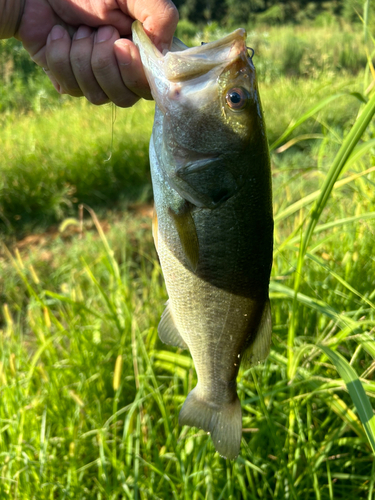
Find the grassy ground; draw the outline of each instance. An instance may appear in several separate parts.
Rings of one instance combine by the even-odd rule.
[[[375,398],[373,329],[375,325],[374,195],[374,127],[369,121],[375,106],[365,91],[369,84],[362,71],[356,77],[337,71],[320,74],[316,80],[282,74],[261,79],[261,90],[272,151],[275,225],[275,255],[270,288],[273,320],[273,347],[266,363],[240,372],[238,383],[243,412],[243,438],[240,456],[232,463],[219,457],[204,431],[178,427],[178,411],[197,378],[189,354],[165,346],[158,340],[156,328],[167,297],[151,237],[149,208],[141,203],[150,199],[147,148],[152,121],[152,103],[142,103],[130,110],[118,110],[112,133],[112,107],[94,108],[82,102],[65,100],[61,107],[49,109],[46,101],[31,113],[2,115],[1,151],[0,210],[7,246],[0,247],[0,498],[29,500],[60,499],[293,499],[374,499],[374,417],[367,405]],[[81,225],[78,204],[84,202],[98,208],[100,223],[86,211]],[[335,94],[342,94],[308,117],[308,110]],[[44,225],[69,217],[62,226],[44,230]],[[140,203],[130,211],[117,210],[135,200]],[[345,163],[343,153],[357,147]]]
[[[77,102],[69,100],[58,108],[51,111],[15,116],[5,117],[0,142],[7,160],[2,165],[0,216],[10,231],[29,223],[46,223],[62,219],[65,215],[74,213],[78,202],[86,202],[96,207],[113,204],[125,199],[132,200],[142,197],[149,198],[151,193],[148,160],[148,142],[152,125],[152,106],[146,102],[127,112],[110,106],[95,108],[84,101]]]

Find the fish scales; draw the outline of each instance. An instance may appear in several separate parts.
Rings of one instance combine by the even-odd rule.
[[[165,343],[189,349],[197,372],[198,383],[188,396],[180,412],[180,424],[200,427],[210,433],[216,449],[223,457],[234,458],[239,454],[242,429],[241,407],[236,390],[236,380],[241,362],[246,357],[252,364],[263,360],[268,355],[271,339],[271,323],[268,290],[272,259],[273,229],[271,179],[268,148],[254,68],[246,50],[244,30],[237,30],[221,40],[189,49],[176,39],[169,53],[162,54],[153,46],[139,22],[133,23],[133,39],[138,47],[156,105],[154,125],[150,145],[150,160],[156,215],[153,227],[154,237],[166,284],[169,300],[158,327],[160,339]]]

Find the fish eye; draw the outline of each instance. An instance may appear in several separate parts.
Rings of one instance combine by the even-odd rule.
[[[226,100],[227,104],[231,109],[236,110],[240,110],[244,108],[247,102],[248,96],[247,92],[244,89],[235,87],[229,90],[226,95]]]

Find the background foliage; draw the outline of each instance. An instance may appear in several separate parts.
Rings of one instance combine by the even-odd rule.
[[[349,22],[360,23],[359,15],[363,16],[363,2],[359,0],[335,0],[327,1],[317,0],[313,1],[307,0],[282,1],[276,0],[206,0],[202,1],[192,0],[174,0],[182,18],[197,24],[214,21],[230,26],[252,23],[252,25],[260,23],[275,24],[291,23],[296,24],[307,21],[314,21],[318,24],[323,23],[331,23],[334,18]],[[373,0],[369,3],[371,13],[374,6]],[[371,15],[370,23],[374,22]]]

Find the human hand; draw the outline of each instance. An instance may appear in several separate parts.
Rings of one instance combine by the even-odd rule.
[[[58,92],[78,96],[84,96],[94,104],[102,104],[111,101],[122,108],[132,106],[140,97],[151,98],[149,87],[144,73],[137,47],[131,42],[131,25],[135,18],[142,22],[146,31],[158,47],[162,49],[169,46],[178,21],[178,12],[170,0],[25,0],[23,13],[16,37],[20,40],[35,62],[44,69]]]

